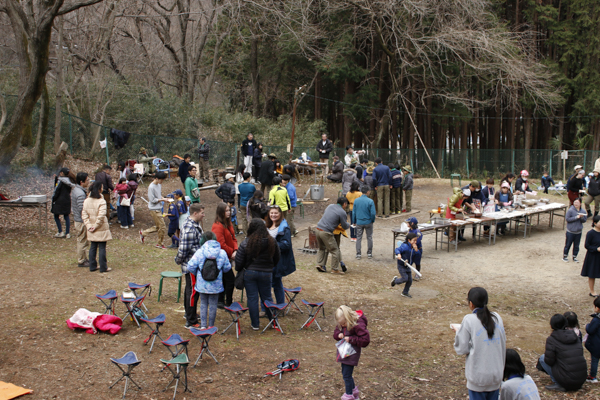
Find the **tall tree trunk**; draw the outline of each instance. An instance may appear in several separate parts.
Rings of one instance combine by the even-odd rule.
[[[41,107],[38,128],[34,151],[34,163],[39,168],[43,167],[45,148],[47,139],[49,119],[49,98],[47,86],[44,84],[41,100]]]
[[[54,153],[58,152],[61,142],[62,107],[63,85],[64,84],[63,57],[62,41],[63,39],[63,26],[64,24],[62,15],[57,18],[56,22],[58,26],[58,43],[56,55],[57,59],[57,71],[56,93],[55,116],[54,139]],[[45,91],[47,92],[47,88],[45,87]],[[37,149],[37,142],[36,147]]]
[[[314,120],[318,120],[322,119],[322,104],[321,100],[322,92],[322,75],[319,71],[316,76],[315,83],[315,88],[314,111]]]
[[[259,92],[260,86],[259,82],[258,61],[258,38],[255,36],[251,38],[250,61],[252,92],[253,113],[254,117],[259,117]]]
[[[525,139],[524,143],[525,157],[525,169],[528,170],[530,169],[530,153],[532,142],[532,111],[530,108],[526,108],[524,114],[524,133]]]

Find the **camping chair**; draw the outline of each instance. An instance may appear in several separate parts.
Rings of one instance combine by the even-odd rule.
[[[187,357],[188,352],[187,350],[187,346],[190,340],[186,340],[182,339],[180,335],[176,334],[171,334],[167,340],[160,342],[168,349],[172,356],[174,358],[181,354],[185,353]],[[174,350],[170,349],[174,346]]]
[[[135,323],[140,327],[139,321],[138,319],[142,317],[147,318],[147,316],[141,308],[141,306],[145,298],[145,295],[140,297],[132,298],[125,298],[122,294],[121,300],[126,307],[127,311],[122,319],[124,321],[128,314]]]
[[[149,353],[150,354],[153,348],[157,335],[161,342],[164,341],[160,335],[159,329],[165,322],[166,318],[165,314],[161,314],[156,317],[152,319],[144,318],[139,319],[146,324],[151,330],[151,332],[148,338],[144,340],[145,346],[149,342],[150,338],[154,338],[152,340],[151,347]],[[152,323],[155,324],[155,328],[153,328],[149,325]]]
[[[239,342],[239,334],[243,333],[240,326],[239,320],[241,317],[248,309],[247,307],[243,307],[239,302],[234,302],[229,306],[225,306],[224,309],[228,312],[232,319],[232,322],[228,326],[221,334],[223,335],[232,325],[236,324],[236,337]]]
[[[98,295],[97,293],[96,297],[104,304],[105,308],[104,314],[109,314],[116,315],[115,313],[115,309],[114,304],[118,296],[115,290],[111,290],[106,293],[107,294],[102,295]]]
[[[173,399],[174,400],[176,396],[177,390],[178,385],[181,379],[181,371],[183,371],[184,376],[184,380],[183,384],[185,388],[184,392],[191,392],[188,387],[187,380],[187,368],[189,364],[189,359],[187,354],[182,353],[173,358],[169,360],[159,359],[164,365],[163,371],[167,368],[171,373],[173,375],[173,379],[169,383],[163,391],[164,393],[169,387],[173,381],[177,381],[176,382]],[[175,371],[171,369],[171,365],[175,365],[176,367]]]
[[[320,331],[323,331],[316,319],[318,314],[322,309],[323,317],[325,319],[324,310],[324,302],[314,303],[309,302],[303,299],[302,298],[302,302],[306,307],[309,313],[309,316],[307,320],[300,329],[301,331],[305,327],[309,327],[314,321],[318,327]]]
[[[145,167],[144,169],[144,164],[140,163],[136,163],[133,168],[133,172],[137,174],[138,176],[138,182],[143,184],[143,177],[146,172]]]
[[[156,169],[156,172],[166,172],[167,174],[167,179],[169,176],[170,172],[170,165],[167,161],[157,158],[156,158],[151,162],[155,165]],[[168,165],[169,165],[167,168],[163,169],[162,169],[159,167],[161,163],[165,163]]]
[[[136,297],[143,296],[145,295],[148,290],[148,296],[152,295],[151,294],[151,285],[150,283],[144,284],[138,284],[131,282],[128,283],[128,288],[133,292]],[[147,307],[142,302],[142,305],[146,311],[148,311]],[[144,289],[139,294],[135,291],[142,289]]]
[[[216,358],[212,353],[209,348],[209,342],[212,336],[217,332],[218,328],[214,326],[206,329],[201,329],[191,328],[190,331],[194,336],[198,337],[202,345],[200,353],[194,365],[194,368],[200,360],[202,356],[205,351],[214,359],[217,364],[219,364]]]
[[[269,323],[263,330],[261,333],[263,333],[273,324],[273,328],[279,331],[283,334],[285,334],[281,328],[278,319],[278,315],[283,312],[287,307],[289,303],[276,304],[268,300],[264,301],[265,307],[272,313],[272,317]]]
[[[285,295],[288,300],[288,307],[285,311],[285,316],[288,313],[290,308],[291,308],[291,304],[293,304],[299,312],[300,311],[303,315],[303,312],[294,301],[296,297],[302,290],[302,288],[300,287],[293,288],[291,289],[284,287],[284,291]]]
[[[126,379],[123,395],[124,400],[128,387],[129,380],[134,384],[141,390],[141,388],[131,377],[132,370],[141,363],[134,352],[130,351],[121,358],[118,359],[112,358],[109,359],[122,371],[122,376],[108,388],[111,389],[119,382],[124,378]],[[127,371],[126,371],[120,366],[127,366]]]

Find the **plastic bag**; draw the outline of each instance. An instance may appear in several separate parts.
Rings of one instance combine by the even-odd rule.
[[[409,228],[407,223],[406,222],[402,222],[400,226],[400,231],[401,233],[405,233],[409,231]]]
[[[356,353],[356,351],[350,343],[345,341],[345,339],[340,339],[336,344],[337,349],[339,354],[341,358],[346,358]]]

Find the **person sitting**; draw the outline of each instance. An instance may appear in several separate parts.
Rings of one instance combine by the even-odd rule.
[[[463,204],[464,200],[468,198],[471,194],[470,189],[462,189],[458,187],[453,189],[453,194],[448,200],[448,205],[446,209],[446,219],[456,219],[456,215],[463,212]],[[449,229],[449,244],[453,245],[457,244],[456,239],[456,226],[452,225]]]
[[[538,389],[532,378],[528,375],[525,374],[526,370],[517,351],[513,349],[506,349],[506,354],[503,381],[500,392],[500,400],[540,400]]]
[[[137,162],[138,160],[138,163],[145,164],[145,172],[148,174],[152,174],[155,172],[156,168],[157,167],[153,164],[153,160],[157,157],[153,156],[150,156],[147,150],[143,147],[141,147],[139,151]]]
[[[332,174],[327,176],[327,179],[335,183],[341,183],[342,181],[342,177],[344,169],[344,165],[340,160],[338,156],[334,156],[333,161]]]

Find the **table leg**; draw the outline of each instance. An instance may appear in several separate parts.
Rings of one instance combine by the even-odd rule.
[[[45,204],[45,218],[46,232],[48,232],[48,206],[46,202]]]
[[[42,223],[41,218],[42,220],[41,210],[41,206],[36,207],[38,208],[38,220],[40,231],[41,233],[42,231]]]

